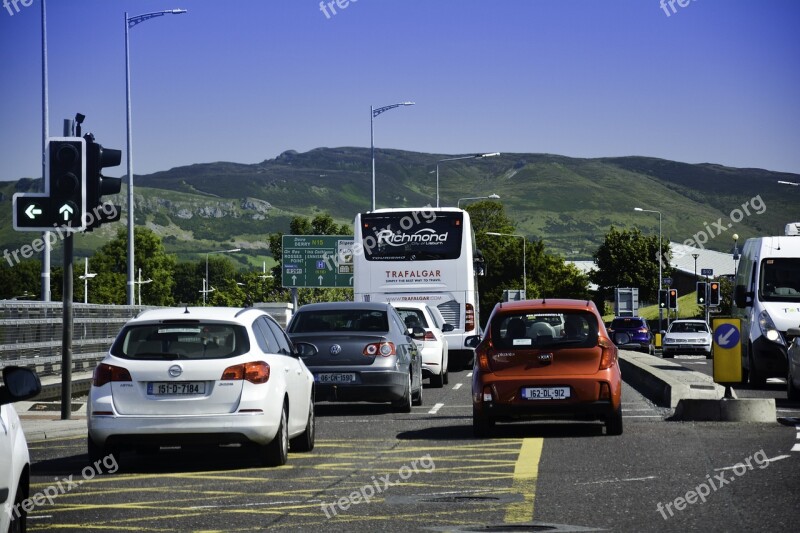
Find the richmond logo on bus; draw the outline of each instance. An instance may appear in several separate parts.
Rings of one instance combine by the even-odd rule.
[[[388,229],[385,229],[377,233],[377,239],[378,245],[385,244],[391,246],[402,246],[406,244],[431,244],[435,245],[439,243],[446,243],[449,232],[437,233],[434,229],[428,228],[423,228],[412,234],[399,232],[395,233]]]

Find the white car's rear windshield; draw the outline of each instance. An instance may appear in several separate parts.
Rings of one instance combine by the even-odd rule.
[[[131,325],[125,327],[118,337],[111,349],[111,353],[116,356],[129,359],[151,359],[156,360],[229,358],[249,352],[249,343],[246,330],[243,326],[232,324],[203,323],[195,321],[190,323],[170,323]]]

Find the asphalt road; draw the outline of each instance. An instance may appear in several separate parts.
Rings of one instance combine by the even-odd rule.
[[[626,384],[623,391],[624,435],[608,438],[598,423],[541,422],[500,425],[494,439],[473,439],[468,372],[458,372],[443,389],[424,389],[424,405],[407,414],[397,414],[382,405],[320,403],[317,407],[317,445],[311,454],[290,453],[288,465],[276,469],[258,468],[245,448],[164,450],[155,455],[126,454],[97,465],[88,465],[83,437],[31,442],[33,494],[56,494],[51,503],[42,495],[30,516],[29,531],[361,531],[745,531],[795,531],[800,514],[800,421],[764,424],[669,422],[670,410],[654,406]]]

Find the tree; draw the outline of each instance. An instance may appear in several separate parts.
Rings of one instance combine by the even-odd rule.
[[[497,236],[485,234],[489,232],[517,235],[514,224],[506,214],[502,203],[493,201],[482,201],[467,206],[476,236],[476,243],[484,258],[486,275],[479,279],[480,303],[480,314],[482,322],[486,321],[496,302],[502,301],[503,291],[507,289],[515,290],[523,288],[522,274],[523,252],[525,257],[525,269],[528,298],[540,297],[589,298],[588,278],[573,265],[566,263],[562,257],[546,253],[544,244],[541,240],[531,241],[526,237]],[[523,238],[526,243],[523,251]]]
[[[659,261],[662,261],[662,276],[666,277],[672,272],[669,263],[669,240],[663,241],[659,247],[658,236],[644,237],[639,229],[619,231],[612,225],[603,242],[593,256],[598,268],[590,274],[591,280],[599,286],[595,302],[601,310],[606,300],[613,300],[613,290],[617,287],[638,287],[640,301],[657,301],[659,282]],[[659,250],[664,253],[663,257],[659,256]]]
[[[172,292],[174,282],[173,275],[176,265],[176,256],[167,254],[160,238],[152,230],[141,227],[135,227],[134,232],[136,274],[138,280],[138,269],[141,268],[143,278],[152,279],[152,282],[141,286],[142,303],[146,305],[168,306],[174,303]],[[89,293],[91,303],[122,304],[127,303],[127,230],[120,228],[115,239],[102,246],[89,261],[97,275],[92,282],[93,286]],[[133,292],[138,296],[138,288]]]
[[[0,266],[0,299],[10,299],[14,298],[27,299],[38,299],[41,291],[41,261],[37,260],[26,260],[18,263],[13,266],[9,266],[5,261]]]

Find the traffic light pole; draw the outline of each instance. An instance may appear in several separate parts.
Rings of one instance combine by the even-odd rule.
[[[63,285],[62,306],[63,310],[62,327],[62,373],[61,396],[61,420],[67,420],[71,419],[72,379],[72,353],[73,331],[73,241],[74,237],[73,232],[67,232],[64,241],[63,278]]]
[[[72,379],[72,358],[73,324],[73,232],[65,232],[63,260],[62,309],[62,372],[61,395],[61,420],[67,420],[71,419]],[[64,136],[72,136],[72,120],[64,120]]]

